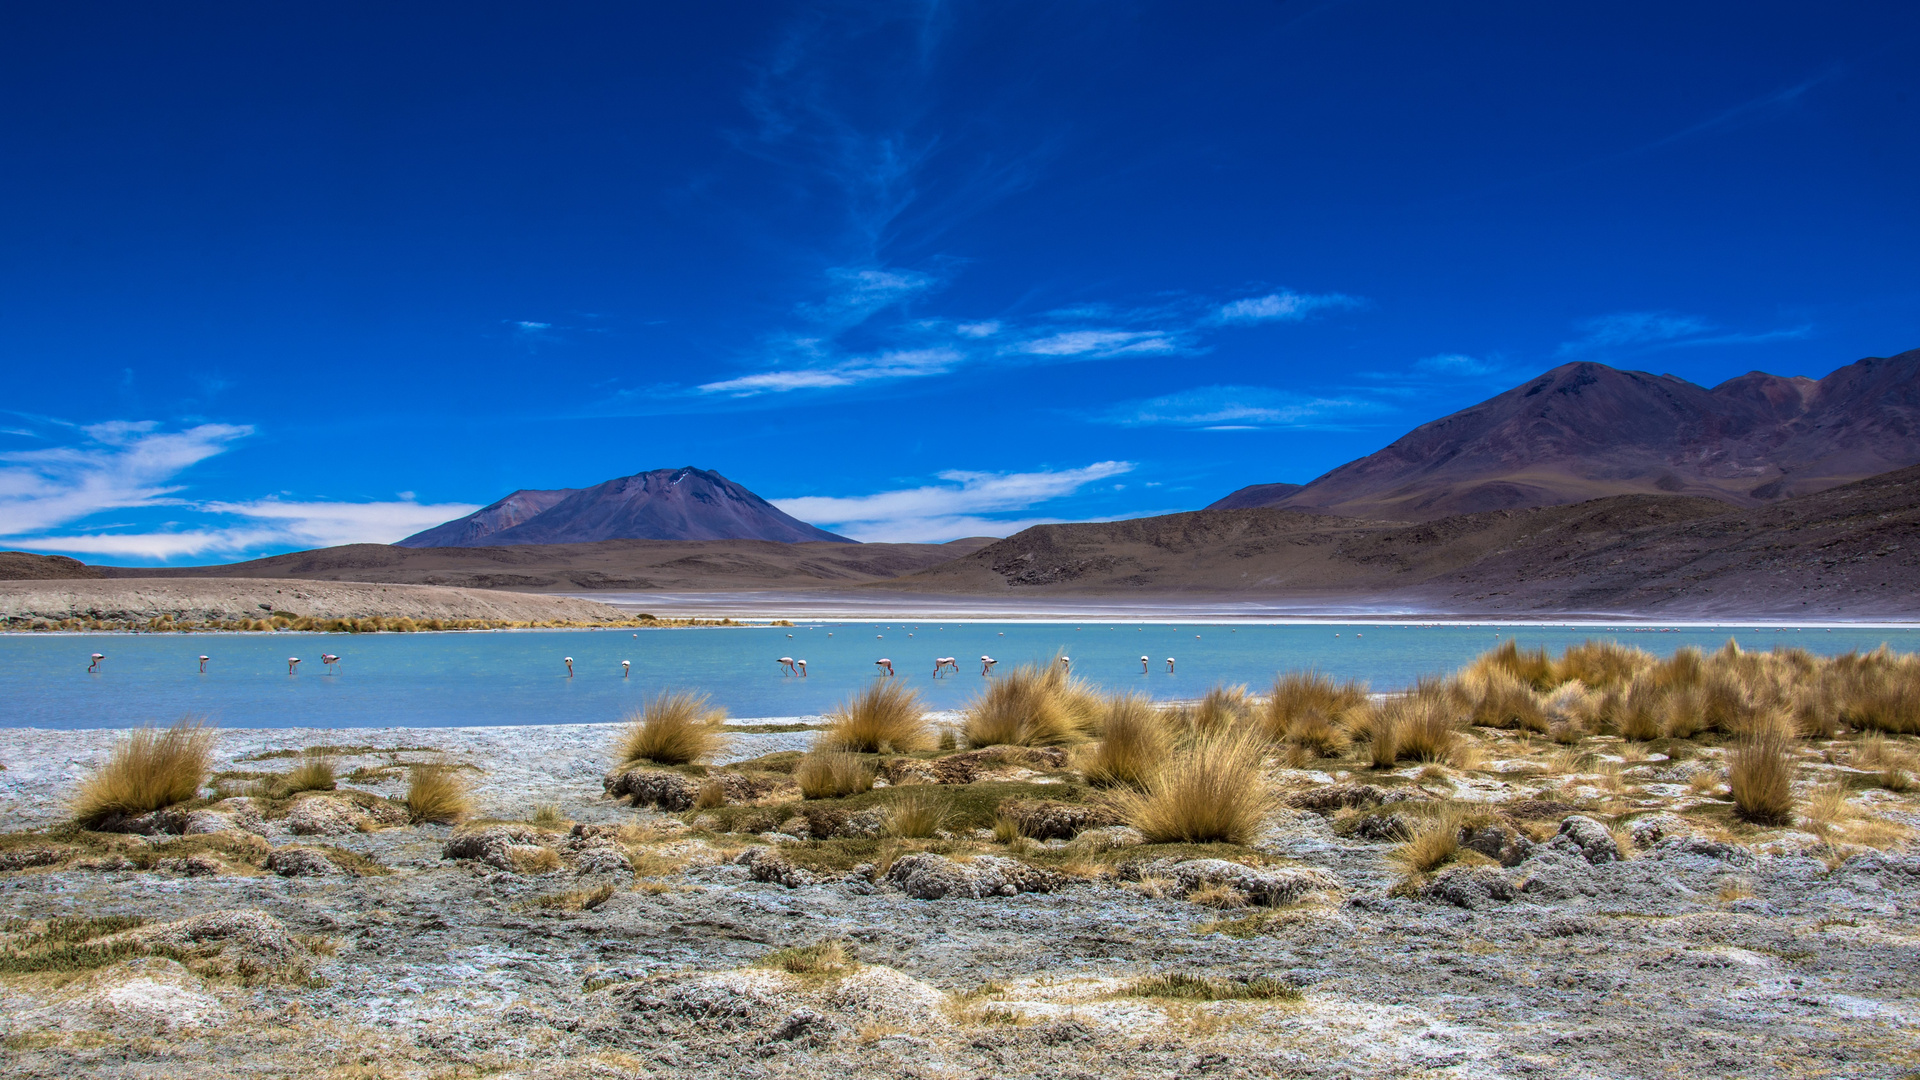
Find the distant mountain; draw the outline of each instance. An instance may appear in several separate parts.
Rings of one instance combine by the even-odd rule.
[[[1272,484],[1240,489],[1208,509],[1268,506],[1374,519],[1427,520],[1456,514],[1570,503],[1621,494],[1672,494],[1708,497],[1742,506],[1759,506],[1920,463],[1920,349],[1890,357],[1863,359],[1818,380],[1753,372],[1707,389],[1670,375],[1618,370],[1593,362],[1569,363],[1471,408],[1423,425],[1375,454],[1350,462],[1291,492]]]
[[[561,489],[547,490],[521,489],[468,516],[447,522],[399,541],[396,546],[419,548],[485,546],[487,538],[528,521],[551,508],[579,489]]]
[[[822,530],[789,516],[750,491],[715,472],[689,467],[642,472],[578,490],[517,492],[483,510],[404,539],[398,547],[481,547],[588,543],[619,539],[685,540],[753,539],[792,543],[820,541],[854,543],[851,539]],[[542,508],[539,502],[555,496]]]

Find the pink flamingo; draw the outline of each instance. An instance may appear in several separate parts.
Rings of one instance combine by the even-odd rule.
[[[794,658],[784,656],[777,659],[783,670],[783,676],[793,675],[797,674]]]
[[[895,673],[890,659],[886,658],[881,658],[876,661],[876,665],[881,668],[886,676],[893,676]]]
[[[566,656],[564,661],[568,674],[570,678],[574,676],[573,659],[571,656]]]
[[[208,655],[203,654],[198,657],[199,663],[199,673],[206,673],[206,666],[210,658]]]
[[[630,677],[631,661],[623,660],[621,663],[623,670],[623,678]]]
[[[296,657],[290,657],[288,660],[288,671],[290,675],[295,674],[295,667],[302,661]]]
[[[337,664],[339,660],[339,656],[335,654],[323,653],[322,656],[323,665],[328,669],[330,674],[337,670],[332,667]]]
[[[957,660],[952,657],[936,658],[936,665],[934,677],[938,678],[947,667],[952,666],[957,674],[958,669]]]
[[[1175,659],[1171,657],[1166,658],[1167,669],[1169,674],[1173,673],[1175,669]]]
[[[990,675],[990,670],[998,661],[986,655],[981,656],[982,666],[982,675],[986,676]]]
[[[1065,656],[1061,656],[1058,661],[1062,664],[1063,670],[1070,672],[1070,658]]]
[[[105,654],[97,653],[92,653],[90,656],[91,662],[87,671],[92,674],[97,672],[100,661],[104,659]]]
[[[796,659],[794,663],[800,677],[807,677],[806,666],[807,662],[803,659]]]
[[[1149,665],[1150,661],[1148,656],[1144,655],[1140,659],[1143,666],[1143,675],[1149,674]]]

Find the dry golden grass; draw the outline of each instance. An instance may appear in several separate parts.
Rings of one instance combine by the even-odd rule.
[[[592,888],[585,888],[534,897],[529,906],[549,910],[594,910],[605,904],[617,891],[615,886],[609,883]]]
[[[687,692],[662,692],[647,703],[637,716],[632,716],[617,738],[614,756],[616,767],[645,762],[667,765],[691,764],[705,760],[725,747],[727,740],[722,730],[726,717],[725,710],[711,707],[708,697]]]
[[[843,942],[828,941],[810,945],[776,950],[760,958],[754,966],[784,971],[790,974],[813,977],[830,978],[850,974],[859,967]]]
[[[837,750],[814,750],[804,756],[794,770],[793,776],[805,799],[837,798],[869,790],[873,787],[875,775],[874,768],[857,755]]]
[[[1516,729],[1545,734],[1549,727],[1546,711],[1532,684],[1503,666],[1491,665],[1477,670],[1471,666],[1458,680],[1459,689],[1470,704],[1469,713],[1472,724],[1501,729]]]
[[[473,802],[466,779],[457,767],[442,761],[410,765],[408,787],[403,802],[413,823],[429,822],[454,824],[473,814]]]
[[[1370,760],[1376,768],[1389,768],[1401,760],[1429,762],[1445,760],[1457,743],[1456,719],[1460,706],[1452,688],[1442,681],[1423,677],[1412,691],[1389,699],[1381,709],[1373,732]]]
[[[70,805],[74,821],[86,827],[96,826],[117,815],[138,815],[195,799],[209,774],[215,734],[212,728],[189,717],[164,730],[142,728],[131,732],[115,746],[106,764],[82,782]]]
[[[1121,996],[1208,1002],[1217,1001],[1267,1001],[1294,1002],[1302,999],[1302,991],[1290,984],[1265,977],[1244,981],[1208,977],[1183,973],[1169,973],[1141,978],[1128,985]]]
[[[1367,727],[1372,714],[1366,684],[1352,681],[1338,684],[1326,676],[1311,670],[1286,673],[1277,678],[1259,719],[1268,739],[1276,744],[1298,748],[1295,758],[1338,756],[1350,744],[1349,730]]]
[[[907,791],[893,801],[887,813],[887,830],[889,835],[900,838],[923,839],[932,837],[945,826],[948,816],[946,804],[935,793],[923,789]]]
[[[1611,688],[1622,686],[1640,672],[1652,666],[1656,661],[1651,654],[1610,641],[1590,640],[1582,644],[1569,647],[1553,666],[1554,677],[1559,682],[1580,681],[1590,688]]]
[[[926,721],[924,705],[916,692],[893,680],[877,680],[828,715],[830,726],[823,735],[821,746],[853,752],[872,753],[902,753],[927,749],[933,745],[933,735]]]
[[[1408,839],[1393,850],[1389,857],[1410,874],[1427,874],[1455,860],[1460,852],[1460,833],[1467,814],[1462,808],[1449,806],[1444,808],[1421,826]]]
[[[700,788],[695,798],[693,806],[696,810],[712,809],[726,805],[727,798],[724,786],[718,780],[707,780]]]
[[[1116,806],[1151,843],[1201,843],[1216,842],[1245,844],[1253,838],[1272,803],[1272,794],[1259,765],[1265,741],[1257,731],[1229,730],[1197,737],[1148,775],[1142,791],[1124,791],[1116,796]]]
[[[529,823],[538,827],[550,829],[559,829],[569,824],[557,804],[548,803],[537,805],[528,819]]]
[[[550,848],[541,846],[532,851],[514,851],[510,857],[516,871],[522,874],[530,875],[550,873],[560,869],[563,864],[557,852]]]
[[[1521,650],[1515,639],[1509,638],[1501,645],[1475,659],[1462,672],[1462,677],[1504,675],[1517,680],[1532,689],[1546,690],[1557,682],[1553,664],[1544,648]]]
[[[1227,910],[1244,908],[1249,905],[1249,899],[1242,891],[1230,885],[1222,884],[1208,885],[1189,893],[1186,897],[1187,902],[1200,906]]]
[[[1065,680],[1052,671],[1043,672],[1029,665],[1018,668],[990,684],[986,690],[968,706],[962,731],[970,747],[1001,745],[1052,746],[1074,744],[1084,736],[1084,728],[1078,717],[1070,711],[1056,688]]]
[[[334,790],[337,784],[334,761],[325,757],[308,757],[287,774],[286,786],[289,793],[312,791]]]
[[[1229,686],[1216,685],[1208,690],[1199,701],[1171,712],[1170,716],[1176,719],[1184,734],[1190,737],[1216,733],[1239,728],[1248,723],[1253,711],[1247,688],[1243,685]]]
[[[1102,738],[1081,756],[1081,766],[1089,782],[1098,786],[1141,786],[1151,772],[1165,761],[1170,749],[1170,738],[1152,703],[1141,694],[1116,695],[1107,702]]]
[[[1747,736],[1729,756],[1729,782],[1737,816],[1760,825],[1781,826],[1792,824],[1794,802],[1791,787],[1792,760],[1790,739],[1778,727],[1766,727]]]

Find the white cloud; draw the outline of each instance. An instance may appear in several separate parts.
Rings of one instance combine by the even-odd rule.
[[[1415,362],[1414,369],[1424,372],[1445,375],[1479,376],[1489,374],[1496,370],[1494,366],[1478,358],[1462,354],[1441,354],[1424,358]]]
[[[767,393],[849,386],[870,381],[941,374],[959,365],[967,356],[952,347],[890,351],[872,356],[853,357],[825,367],[792,369],[759,373],[700,385],[697,389],[704,393],[744,397]]]
[[[1262,296],[1239,299],[1222,305],[1216,312],[1217,320],[1224,323],[1253,323],[1279,321],[1290,322],[1303,320],[1317,310],[1358,306],[1359,300],[1340,294],[1304,294],[1285,289]]]
[[[1309,428],[1333,426],[1342,418],[1380,411],[1378,403],[1352,398],[1308,397],[1262,387],[1242,386],[1209,386],[1117,405],[1099,418],[1106,422],[1129,426],[1169,426],[1228,431],[1273,428]]]
[[[1170,334],[1160,331],[1075,330],[1056,333],[1027,341],[1011,347],[1009,351],[1035,356],[1103,358],[1130,355],[1153,355],[1177,351],[1181,346]]]
[[[1705,333],[1713,329],[1712,324],[1697,317],[1656,312],[1624,312],[1595,317],[1576,324],[1583,336],[1563,343],[1557,348],[1557,355],[1563,356],[1668,342]]]
[[[828,269],[828,277],[832,284],[829,296],[820,302],[800,305],[801,313],[818,321],[850,325],[859,323],[881,310],[932,289],[940,283],[940,279],[923,272],[893,268],[863,267],[839,267]]]
[[[161,432],[159,423],[117,421],[80,428],[86,439],[78,445],[0,454],[0,536],[14,536],[59,527],[102,511],[178,503],[171,496],[181,488],[171,482],[189,467],[226,450],[231,443],[254,433],[247,425],[203,424],[177,432]]]
[[[480,507],[470,504],[422,504],[414,501],[361,503],[317,501],[295,502],[265,499],[246,502],[210,502],[193,506],[199,512],[244,519],[244,523],[228,527],[202,527],[138,533],[90,533],[67,536],[33,536],[11,541],[23,547],[64,553],[164,560],[212,554],[229,556],[278,547],[325,547],[356,543],[389,543],[440,523],[472,513]]]
[[[956,332],[965,337],[978,339],[993,336],[1001,330],[1001,323],[997,321],[981,321],[983,322],[961,323],[955,327]]]
[[[780,509],[800,519],[866,541],[943,541],[971,535],[1006,535],[1031,525],[1060,519],[1035,517],[1012,519],[987,517],[992,513],[1026,510],[1038,504],[1078,492],[1097,481],[1129,472],[1136,466],[1126,461],[1103,461],[1078,469],[1021,473],[993,473],[951,470],[937,474],[945,483],[851,497],[811,496],[770,500]]]

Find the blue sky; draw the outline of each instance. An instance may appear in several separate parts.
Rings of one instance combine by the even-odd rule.
[[[347,541],[390,541],[522,487],[566,487],[686,463],[719,470],[808,520],[863,539],[937,540],[1072,520],[1194,509],[1249,482],[1305,481],[1422,423],[1572,359],[1671,373],[1708,385],[1752,369],[1817,376],[1856,359],[1920,346],[1919,7],[1905,3],[1350,3],[11,5],[0,18],[0,545],[116,563],[212,562]]]

